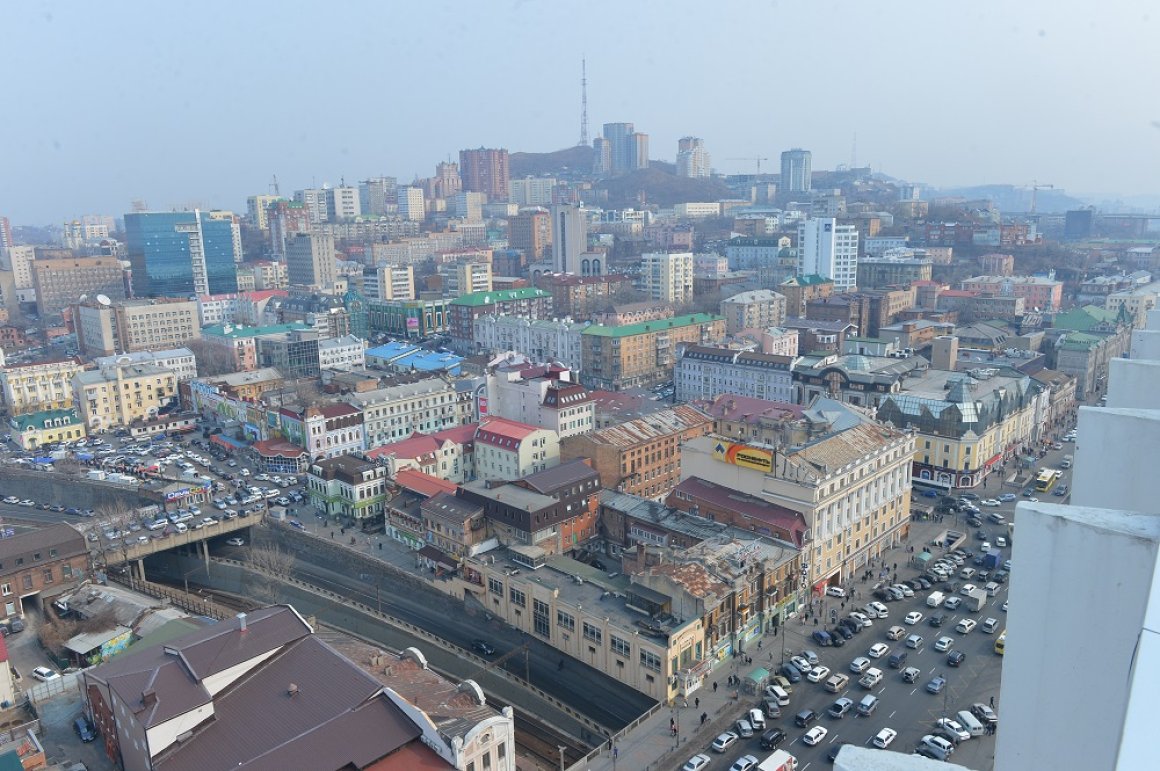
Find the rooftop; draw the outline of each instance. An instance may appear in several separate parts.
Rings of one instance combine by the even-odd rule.
[[[800,418],[805,409],[802,405],[730,394],[720,394],[711,400],[703,400],[692,403],[699,409],[714,419],[755,423],[762,419],[793,420]]]
[[[42,429],[46,427],[46,423],[59,420],[71,425],[79,425],[81,421],[75,408],[45,410],[13,416],[9,420],[10,425],[22,432],[32,429]]]
[[[452,305],[479,307],[500,303],[539,298],[550,298],[551,294],[545,290],[529,287],[487,292],[479,292],[463,295],[451,302]]]
[[[394,481],[400,487],[426,497],[430,497],[440,492],[454,493],[458,488],[456,484],[427,474],[415,469],[404,469],[396,473]]]
[[[784,295],[769,289],[760,289],[742,292],[731,296],[723,300],[722,303],[739,304],[744,304],[760,302],[767,302],[779,299],[785,299]]]
[[[529,475],[520,480],[520,484],[542,494],[551,495],[557,491],[569,486],[578,484],[587,480],[599,483],[599,476],[596,470],[583,458],[576,458],[562,462],[558,465]]]
[[[203,336],[216,337],[222,337],[232,339],[241,339],[283,333],[298,330],[306,330],[307,326],[302,322],[293,322],[286,324],[247,327],[242,325],[224,324],[213,325],[202,328],[201,332]]]
[[[723,317],[711,314],[695,313],[675,317],[625,325],[607,326],[600,324],[589,325],[581,334],[605,337],[622,337],[664,331],[668,329],[723,321]]]
[[[368,458],[375,459],[391,456],[401,459],[415,459],[436,453],[446,442],[452,442],[469,447],[473,442],[477,424],[468,424],[428,434],[415,432],[408,438],[376,447],[366,453]]]
[[[498,417],[490,417],[481,422],[476,433],[476,441],[488,444],[499,445],[508,439],[506,445],[510,447],[510,442],[519,442],[536,432],[544,430],[539,427],[516,421]]]
[[[222,385],[233,388],[283,379],[282,373],[274,367],[267,367],[253,370],[230,373],[213,377],[199,378],[200,381],[213,385]]]
[[[460,485],[463,491],[469,493],[510,506],[531,512],[545,510],[555,506],[557,502],[554,498],[511,484],[496,484],[483,480],[477,480]]]
[[[690,477],[683,480],[674,490],[674,494],[678,493],[688,496],[687,500],[701,499],[721,508],[737,512],[749,519],[775,526],[790,534],[790,539],[794,545],[801,547],[807,529],[805,521],[801,514],[763,499],[742,493],[698,477]],[[756,531],[761,532],[760,525]]]
[[[669,436],[682,431],[709,423],[710,417],[690,405],[678,405],[672,408],[659,411],[621,424],[600,429],[587,435],[594,443],[628,447]]]

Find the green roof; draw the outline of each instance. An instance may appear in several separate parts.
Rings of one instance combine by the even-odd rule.
[[[227,325],[221,324],[209,326],[202,329],[202,336],[209,336],[228,337],[232,339],[245,338],[269,334],[274,334],[296,330],[304,330],[308,327],[302,322],[294,322],[286,324],[272,325],[257,327],[249,327],[238,325]]]
[[[75,409],[69,408],[65,409],[55,409],[23,414],[10,418],[10,424],[21,432],[31,428],[43,429],[46,422],[59,419],[67,419],[69,425],[79,425],[81,421]]]
[[[1069,329],[1079,331],[1087,331],[1099,325],[1116,322],[1118,315],[1116,311],[1109,310],[1093,305],[1086,305],[1079,308],[1075,308],[1063,313],[1058,314],[1054,317],[1053,324],[1055,328]]]
[[[1100,336],[1087,334],[1082,332],[1069,332],[1063,339],[1059,345],[1060,349],[1071,350],[1089,350],[1099,345],[1104,338]]]
[[[471,293],[463,295],[452,301],[452,305],[479,307],[498,303],[547,297],[552,295],[547,291],[532,287]]]
[[[816,274],[800,275],[791,277],[782,282],[782,286],[801,286],[818,285],[828,283],[833,283],[833,279]]]
[[[696,313],[675,317],[655,320],[633,324],[615,326],[591,325],[580,334],[606,337],[623,337],[650,332],[655,332],[673,328],[725,320],[722,316],[700,313]]]

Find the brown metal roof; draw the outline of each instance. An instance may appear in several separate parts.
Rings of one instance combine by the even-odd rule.
[[[0,575],[7,575],[28,570],[33,567],[51,563],[87,552],[84,537],[71,525],[62,523],[23,533],[7,538],[0,539]],[[16,560],[22,560],[22,564],[18,565]],[[56,551],[55,555],[50,554],[52,550]]]

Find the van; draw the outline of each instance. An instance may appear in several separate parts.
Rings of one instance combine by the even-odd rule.
[[[895,669],[902,669],[907,659],[907,653],[904,651],[899,651],[894,653],[889,657],[888,662],[889,667]]]
[[[989,597],[994,597],[998,594],[999,585],[997,582],[991,581],[986,584],[984,588],[987,593]]]
[[[790,698],[788,693],[784,689],[777,685],[771,685],[766,687],[766,692],[768,696],[774,699],[779,706],[787,706],[790,702]]]
[[[849,676],[842,673],[836,673],[826,680],[824,688],[831,693],[838,693],[844,690],[848,684],[849,680]]]
[[[961,580],[967,581],[971,580],[975,575],[977,571],[971,567],[965,567],[960,571],[959,576]]]
[[[926,604],[930,607],[940,607],[945,598],[945,593],[938,591],[934,591],[927,597]]]
[[[922,738],[920,743],[924,747],[936,758],[943,761],[947,760],[954,750],[954,745],[948,740],[940,736],[927,735]]]
[[[865,695],[857,706],[857,713],[862,716],[871,716],[878,706],[879,698],[873,695]]]
[[[955,719],[960,725],[974,737],[982,736],[985,732],[984,726],[969,710],[964,710],[957,713]]]
[[[983,621],[981,628],[984,633],[990,634],[994,633],[997,628],[999,622],[996,618],[990,617]]]
[[[1060,467],[1063,469],[1070,469],[1073,464],[1073,457],[1071,454],[1067,454],[1060,463]]]

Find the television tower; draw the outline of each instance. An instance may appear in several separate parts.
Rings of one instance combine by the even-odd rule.
[[[588,146],[589,142],[586,87],[587,87],[586,72],[586,60],[582,57],[582,80],[581,78],[582,94],[581,129],[579,145],[584,146]]]

